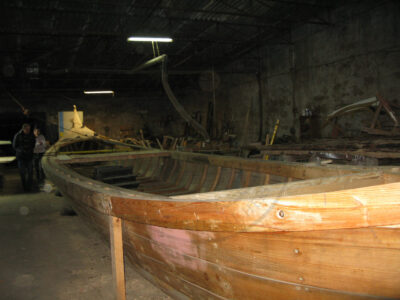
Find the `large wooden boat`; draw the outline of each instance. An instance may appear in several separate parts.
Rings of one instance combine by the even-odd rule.
[[[95,225],[107,237],[109,233],[109,216],[122,218],[124,252],[142,274],[174,298],[217,299],[360,299],[377,298],[400,299],[400,177],[398,168],[384,167],[319,166],[180,152],[158,151],[127,151],[105,141],[100,148],[96,137],[61,140],[49,150],[43,160],[44,172],[57,186],[63,195],[71,199],[78,213]],[[92,154],[86,150],[93,149],[94,144],[98,153]]]

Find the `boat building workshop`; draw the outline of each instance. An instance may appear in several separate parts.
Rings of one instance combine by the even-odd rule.
[[[400,299],[400,1],[395,0],[2,0],[0,8],[0,299],[9,300],[255,299],[266,300]]]

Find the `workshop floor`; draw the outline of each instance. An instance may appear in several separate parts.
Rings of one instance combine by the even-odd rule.
[[[6,171],[4,187],[0,194],[0,298],[10,300],[15,299],[22,300],[36,299],[40,300],[53,299],[71,300],[80,299],[90,300],[113,299],[113,291],[110,254],[109,248],[96,232],[89,227],[77,216],[64,216],[60,213],[65,207],[69,207],[68,203],[64,198],[56,196],[52,193],[37,192],[28,194],[18,193],[20,186],[19,178],[16,169]],[[170,299],[163,292],[141,277],[128,263],[126,269],[127,299]]]

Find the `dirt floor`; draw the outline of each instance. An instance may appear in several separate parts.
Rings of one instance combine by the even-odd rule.
[[[0,299],[36,299],[40,300],[53,299],[71,300],[80,299],[91,300],[114,299],[111,268],[110,251],[106,243],[93,229],[89,227],[77,216],[65,215],[61,213],[70,204],[62,197],[57,197],[52,193],[38,192],[26,194],[20,193],[20,183],[16,169],[7,169],[5,178],[4,187],[0,193]],[[136,273],[130,264],[126,262],[126,273],[127,299],[170,299],[163,292]]]

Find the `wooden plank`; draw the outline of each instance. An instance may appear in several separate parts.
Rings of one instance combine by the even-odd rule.
[[[380,102],[374,114],[374,116],[372,122],[370,126],[371,129],[375,128],[376,123],[378,119],[380,113],[383,106],[382,102]]]
[[[283,283],[304,285],[348,293],[368,294],[377,296],[394,298],[398,297],[400,280],[396,275],[400,266],[400,262],[397,258],[400,253],[400,240],[395,229],[368,229],[317,231],[306,233],[277,233],[263,234],[196,232],[198,231],[183,231],[131,223],[127,223],[126,231],[129,238],[129,243],[138,251],[170,266],[181,276],[186,276],[187,281],[195,278],[197,284],[218,294],[227,293],[218,286],[214,286],[193,272],[206,273],[212,279],[212,268],[208,263],[214,264],[220,277],[231,271],[246,274],[250,277],[272,278]],[[235,274],[231,273],[236,278],[229,281],[233,290],[240,288],[231,285],[238,284]],[[336,253],[343,253],[339,257]],[[227,294],[221,294],[229,298]]]
[[[160,188],[159,191],[160,191],[162,195],[178,195],[187,194],[190,186],[191,186],[193,179],[193,175],[195,172],[195,170],[193,170],[193,166],[188,166],[190,167],[186,168],[186,161],[184,161],[183,164],[182,169],[180,173],[177,178],[175,185],[174,183],[175,188],[168,187],[168,186],[164,189]],[[184,178],[184,182],[180,185],[181,180],[183,177],[185,169],[189,169],[189,174]],[[162,185],[159,186],[162,187]]]
[[[156,138],[157,143],[160,149],[160,150],[164,150],[164,149],[158,138]]]
[[[142,162],[139,168],[138,167],[138,172],[134,171],[135,175],[137,175],[139,177],[145,177],[145,175],[147,172],[151,164],[152,163],[151,158],[146,159],[145,157],[145,159],[141,159]],[[147,161],[147,165],[146,163]]]
[[[267,173],[284,177],[293,177],[299,179],[306,179],[324,177],[341,175],[360,172],[360,168],[325,166],[305,166],[304,164],[296,163],[283,162],[260,160],[253,160],[234,157],[211,155],[183,152],[171,152],[171,157],[175,159],[185,160],[199,163],[199,162],[227,168],[233,168],[245,171],[249,171],[263,173]]]
[[[362,299],[367,295],[363,293],[356,293],[339,290],[326,289],[312,286],[303,281],[308,280],[301,277],[301,273],[291,275],[297,277],[295,282],[285,281],[263,276],[258,276],[221,265],[219,261],[223,252],[218,255],[216,259],[217,263],[212,263],[206,260],[195,257],[196,252],[193,247],[182,249],[173,246],[174,240],[168,241],[166,236],[162,243],[157,243],[151,239],[143,239],[138,236],[131,236],[132,253],[135,250],[141,263],[151,268],[153,273],[157,274],[161,271],[168,272],[173,276],[181,278],[187,282],[194,283],[204,289],[224,299],[266,299],[265,295],[273,299]],[[247,257],[247,265],[253,265],[257,262],[250,257]],[[179,252],[187,250],[190,253],[183,255]],[[176,243],[182,243],[182,239],[175,242]],[[213,242],[209,246],[214,247]]]
[[[172,168],[167,175],[167,178],[155,184],[146,185],[146,184],[141,187],[145,190],[149,190],[149,192],[157,194],[162,194],[166,193],[172,189],[176,189],[179,184],[179,181],[183,174],[186,163],[185,161],[181,163],[176,160],[175,159]],[[183,164],[183,167],[181,167],[181,164]]]
[[[97,154],[66,156],[62,156],[55,158],[59,163],[68,164],[78,163],[93,162],[109,161],[118,160],[124,160],[140,158],[153,157],[170,157],[170,152],[161,152],[158,150],[148,150],[150,151],[137,152],[139,151],[133,152],[127,152],[123,154],[119,153],[101,154]]]
[[[152,247],[156,248],[174,246],[173,255],[167,255],[175,264],[180,262],[192,265],[186,257],[196,257],[209,262],[250,274],[288,281],[297,281],[300,273],[306,285],[321,286],[342,290],[364,292],[368,290],[370,294],[376,294],[396,298],[400,277],[388,275],[398,270],[400,261],[396,259],[400,250],[400,239],[396,229],[384,228],[375,228],[288,233],[276,233],[272,234],[256,233],[251,234],[243,233],[239,234],[186,231],[162,228],[129,222],[124,222],[124,239],[129,246],[128,253],[141,251],[141,239],[150,240],[157,242]],[[90,218],[93,224],[100,225],[105,216],[93,210],[83,206],[85,217]],[[176,271],[168,274],[169,282],[175,275]],[[155,274],[161,279],[165,278],[158,270]],[[77,209],[80,216],[82,206]],[[144,247],[142,253],[149,254]],[[178,290],[180,285],[174,285]],[[337,256],[338,251],[343,255]],[[168,253],[163,250],[159,253]]]
[[[202,175],[198,184],[193,191],[194,192],[196,192],[200,191],[205,181],[207,176],[208,166],[207,164],[204,164]]]
[[[179,184],[181,181],[182,177],[183,177],[187,162],[186,164],[186,161],[184,161],[181,166],[180,169],[180,171],[177,177],[176,182]]]
[[[374,226],[394,225],[399,223],[397,216],[400,212],[400,182],[385,184],[321,193],[287,196],[275,196],[252,199],[244,197],[240,200],[232,201],[222,201],[217,198],[212,201],[184,201],[185,196],[173,197],[183,199],[175,201],[147,201],[117,197],[111,197],[113,214],[137,222],[151,224],[159,226],[185,229],[221,231],[261,231],[265,232],[278,231],[303,231],[348,228],[360,228]]]
[[[116,298],[118,300],[126,300],[125,276],[124,267],[123,241],[122,238],[122,219],[112,216],[111,215],[109,219],[110,227],[110,235],[111,255],[113,276],[113,280]]]
[[[400,135],[400,129],[396,127],[395,127],[391,130],[385,130],[373,128],[363,128],[363,131],[368,132],[366,133],[373,134],[387,136],[396,136]],[[373,152],[372,154],[368,154],[368,156],[379,158],[398,158],[400,155],[398,152],[390,152],[392,153],[384,152]]]
[[[140,178],[141,174],[140,176],[142,166],[144,161],[144,158],[136,158],[138,159],[134,159],[133,162],[132,169],[133,167],[133,174],[137,174]]]
[[[290,184],[282,183],[270,185],[219,191],[213,192],[192,194],[184,197],[173,197],[177,199],[208,200],[218,199],[221,200],[237,200],[247,198],[274,197],[281,197],[302,194],[308,194],[330,192],[346,189],[353,189],[370,185],[375,185],[400,181],[400,176],[390,174],[384,174],[380,172],[373,172],[369,173],[365,173],[340,176],[326,178],[312,179],[301,181],[290,182]],[[270,175],[266,174],[265,179],[265,184],[270,184]]]
[[[175,171],[178,165],[178,160],[174,160],[174,163],[171,170],[170,171],[167,177],[164,181],[167,182],[169,182],[172,177],[175,173]]]
[[[342,176],[287,183],[282,185],[240,189],[233,191],[216,192],[172,198],[136,193],[125,193],[108,187],[108,191],[100,184],[69,171],[66,167],[55,164],[46,170],[66,197],[75,199],[90,212],[110,214],[124,218],[124,231],[130,224],[129,219],[144,225],[142,232],[135,228],[133,238],[125,241],[135,251],[139,265],[166,282],[173,282],[172,286],[192,298],[219,297],[242,299],[246,298],[263,299],[267,295],[273,299],[322,299],[382,297],[399,298],[399,251],[398,228],[376,228],[372,226],[398,225],[400,210],[400,183],[397,175],[374,173]],[[102,227],[103,218],[97,216],[92,218]],[[159,231],[153,228],[158,226],[167,227]],[[205,293],[201,295],[197,291],[207,291],[210,296]],[[250,234],[246,232],[257,231],[263,232]],[[190,229],[192,231],[174,229],[170,228]],[[167,245],[172,240],[175,244]]]
[[[191,172],[189,175],[189,176],[186,183],[183,188],[177,191],[174,191],[173,194],[176,195],[180,195],[187,194],[192,183],[194,175],[192,174],[195,172]]]
[[[157,177],[157,173],[160,172],[160,163],[162,159],[161,157],[154,158],[153,156],[153,165],[150,173],[149,176],[143,177],[137,177],[137,179],[143,183],[148,182],[150,182],[156,179]]]
[[[219,300],[223,299],[214,293],[199,286],[193,282],[185,280],[173,271],[163,267],[162,264],[160,268],[160,261],[155,261],[151,262],[152,258],[135,251],[131,244],[126,244],[129,250],[128,254],[128,258],[136,267],[138,272],[143,275],[143,272],[146,272],[144,277],[150,281],[155,285],[161,288],[164,292],[172,297],[172,299],[182,300],[197,299],[207,299],[211,300],[214,299]]]
[[[178,142],[178,138],[175,138],[173,143],[170,149],[173,150],[177,149],[176,148],[177,142]]]
[[[186,166],[186,162],[185,160],[180,168],[179,174],[178,172],[176,179],[174,181],[173,185],[168,187],[161,187],[157,189],[157,193],[163,194],[164,195],[168,195],[176,193],[174,192],[184,191],[184,184],[181,183],[181,180],[184,174]]]
[[[265,174],[265,177],[264,184],[267,185],[270,183],[270,174]]]
[[[227,183],[226,189],[230,189],[232,186],[234,179],[234,178],[236,174],[236,171],[233,167],[231,170],[231,175],[229,179],[228,184]]]
[[[249,171],[245,171],[247,172],[244,172],[242,180],[242,187],[248,187],[250,180],[251,176],[251,172]]]
[[[216,187],[218,184],[220,178],[222,167],[218,167],[217,170],[215,178],[213,183],[210,189],[210,191],[214,191]]]
[[[378,98],[380,102],[383,106],[386,111],[395,124],[394,123],[394,127],[397,127],[399,124],[399,122],[396,116],[394,111],[392,109],[389,104],[381,95],[377,95],[377,99]]]

